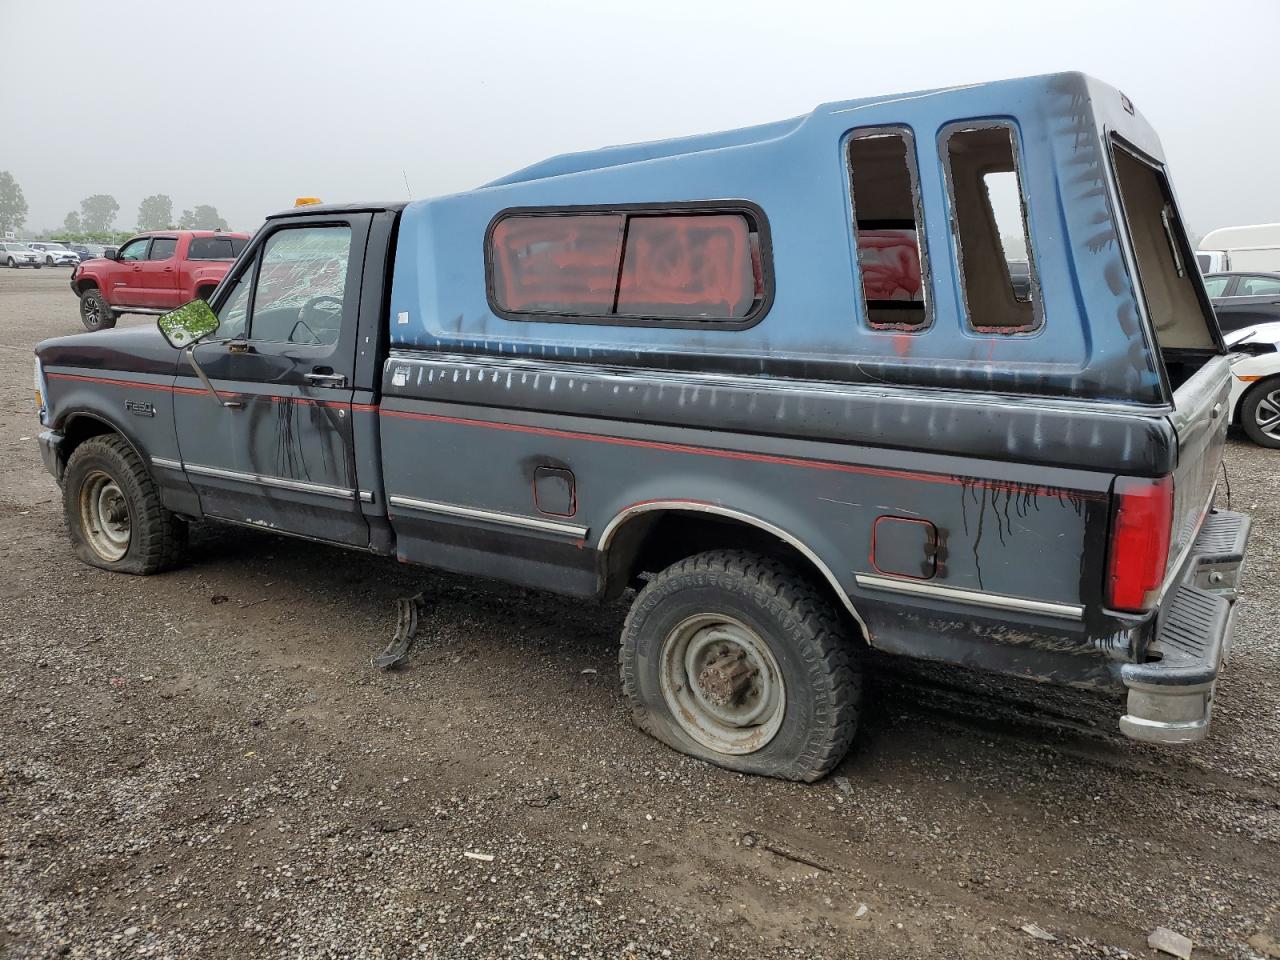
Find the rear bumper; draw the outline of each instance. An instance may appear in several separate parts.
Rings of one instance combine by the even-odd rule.
[[[1120,720],[1120,730],[1131,739],[1162,744],[1190,743],[1205,738],[1211,718],[1216,679],[1229,654],[1234,626],[1238,585],[1250,530],[1250,520],[1245,514],[1216,510],[1208,515],[1192,548],[1179,581],[1165,598],[1158,615],[1156,637],[1148,649],[1149,662],[1122,665],[1121,677],[1128,690],[1127,712]]]

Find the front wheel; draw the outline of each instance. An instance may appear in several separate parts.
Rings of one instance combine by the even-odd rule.
[[[1255,385],[1244,398],[1240,407],[1240,422],[1246,434],[1256,443],[1266,448],[1280,448],[1280,377],[1272,377]]]
[[[670,567],[651,580],[636,598],[623,629],[620,662],[623,689],[639,727],[673,748],[735,771],[803,781],[819,780],[839,762],[853,740],[861,698],[861,652],[829,602],[804,576],[778,560],[744,551],[714,551],[691,557]]]
[[[114,327],[116,322],[116,317],[114,313],[96,288],[89,288],[80,295],[80,313],[83,324],[87,330],[93,332]]]
[[[104,435],[87,440],[76,449],[68,461],[63,484],[63,508],[70,539],[79,558],[87,564],[124,573],[144,575],[160,572],[177,564],[186,540],[186,524],[163,506],[158,489],[141,458],[121,435]]]

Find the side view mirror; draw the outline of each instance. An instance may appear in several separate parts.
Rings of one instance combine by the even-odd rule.
[[[216,331],[219,325],[219,320],[205,300],[197,299],[159,317],[157,321],[158,328],[170,346],[179,349],[192,346]]]
[[[114,247],[106,247],[103,252],[102,256],[107,259],[114,260],[118,260],[118,248]]]

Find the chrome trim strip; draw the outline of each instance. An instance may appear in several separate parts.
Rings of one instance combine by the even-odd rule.
[[[154,465],[162,468],[181,471],[183,468],[181,461],[162,457],[152,456],[150,462]]]
[[[829,567],[804,543],[783,529],[750,514],[716,505],[693,501],[669,500],[655,500],[629,506],[619,513],[605,526],[596,548],[600,552],[606,550],[612,538],[623,523],[635,515],[656,510],[681,510],[706,513],[728,517],[751,525],[769,533],[793,547],[814,565],[831,586],[847,611],[861,627],[865,638],[870,642],[871,635],[864,620],[855,608],[846,591]]]
[[[391,505],[422,512],[477,520],[560,535],[576,539],[585,539],[589,529],[583,526],[540,518],[469,507],[455,504],[398,496],[389,496],[388,501]]]
[[[1045,601],[975,590],[946,586],[920,581],[859,573],[854,576],[859,586],[935,598],[959,603],[1013,610],[1075,620],[1083,620],[1084,605]]]
[[[355,498],[356,493],[353,489],[290,479],[268,476],[186,463],[184,466],[187,473],[253,483],[284,489],[350,500]]]

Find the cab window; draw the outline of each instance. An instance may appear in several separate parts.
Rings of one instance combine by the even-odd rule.
[[[177,242],[176,238],[168,237],[158,237],[153,239],[151,247],[146,259],[150,261],[160,261],[169,259],[175,254]]]
[[[1280,278],[1257,276],[1246,276],[1239,279],[1235,296],[1250,297],[1275,296],[1280,295]]]
[[[321,345],[337,343],[346,304],[346,283],[352,236],[350,226],[330,225],[281,229],[266,240],[260,257],[249,323],[249,338],[253,340]]]
[[[146,256],[147,246],[151,238],[140,238],[129,242],[119,250],[117,258],[120,261],[129,261],[131,262],[145,260]]]
[[[1222,297],[1231,278],[1226,276],[1204,277],[1204,284],[1206,292],[1211,298]]]
[[[246,330],[254,272],[251,268],[245,270],[236,282],[234,287],[218,311],[219,325],[216,335],[219,339],[239,339],[244,337]]]

